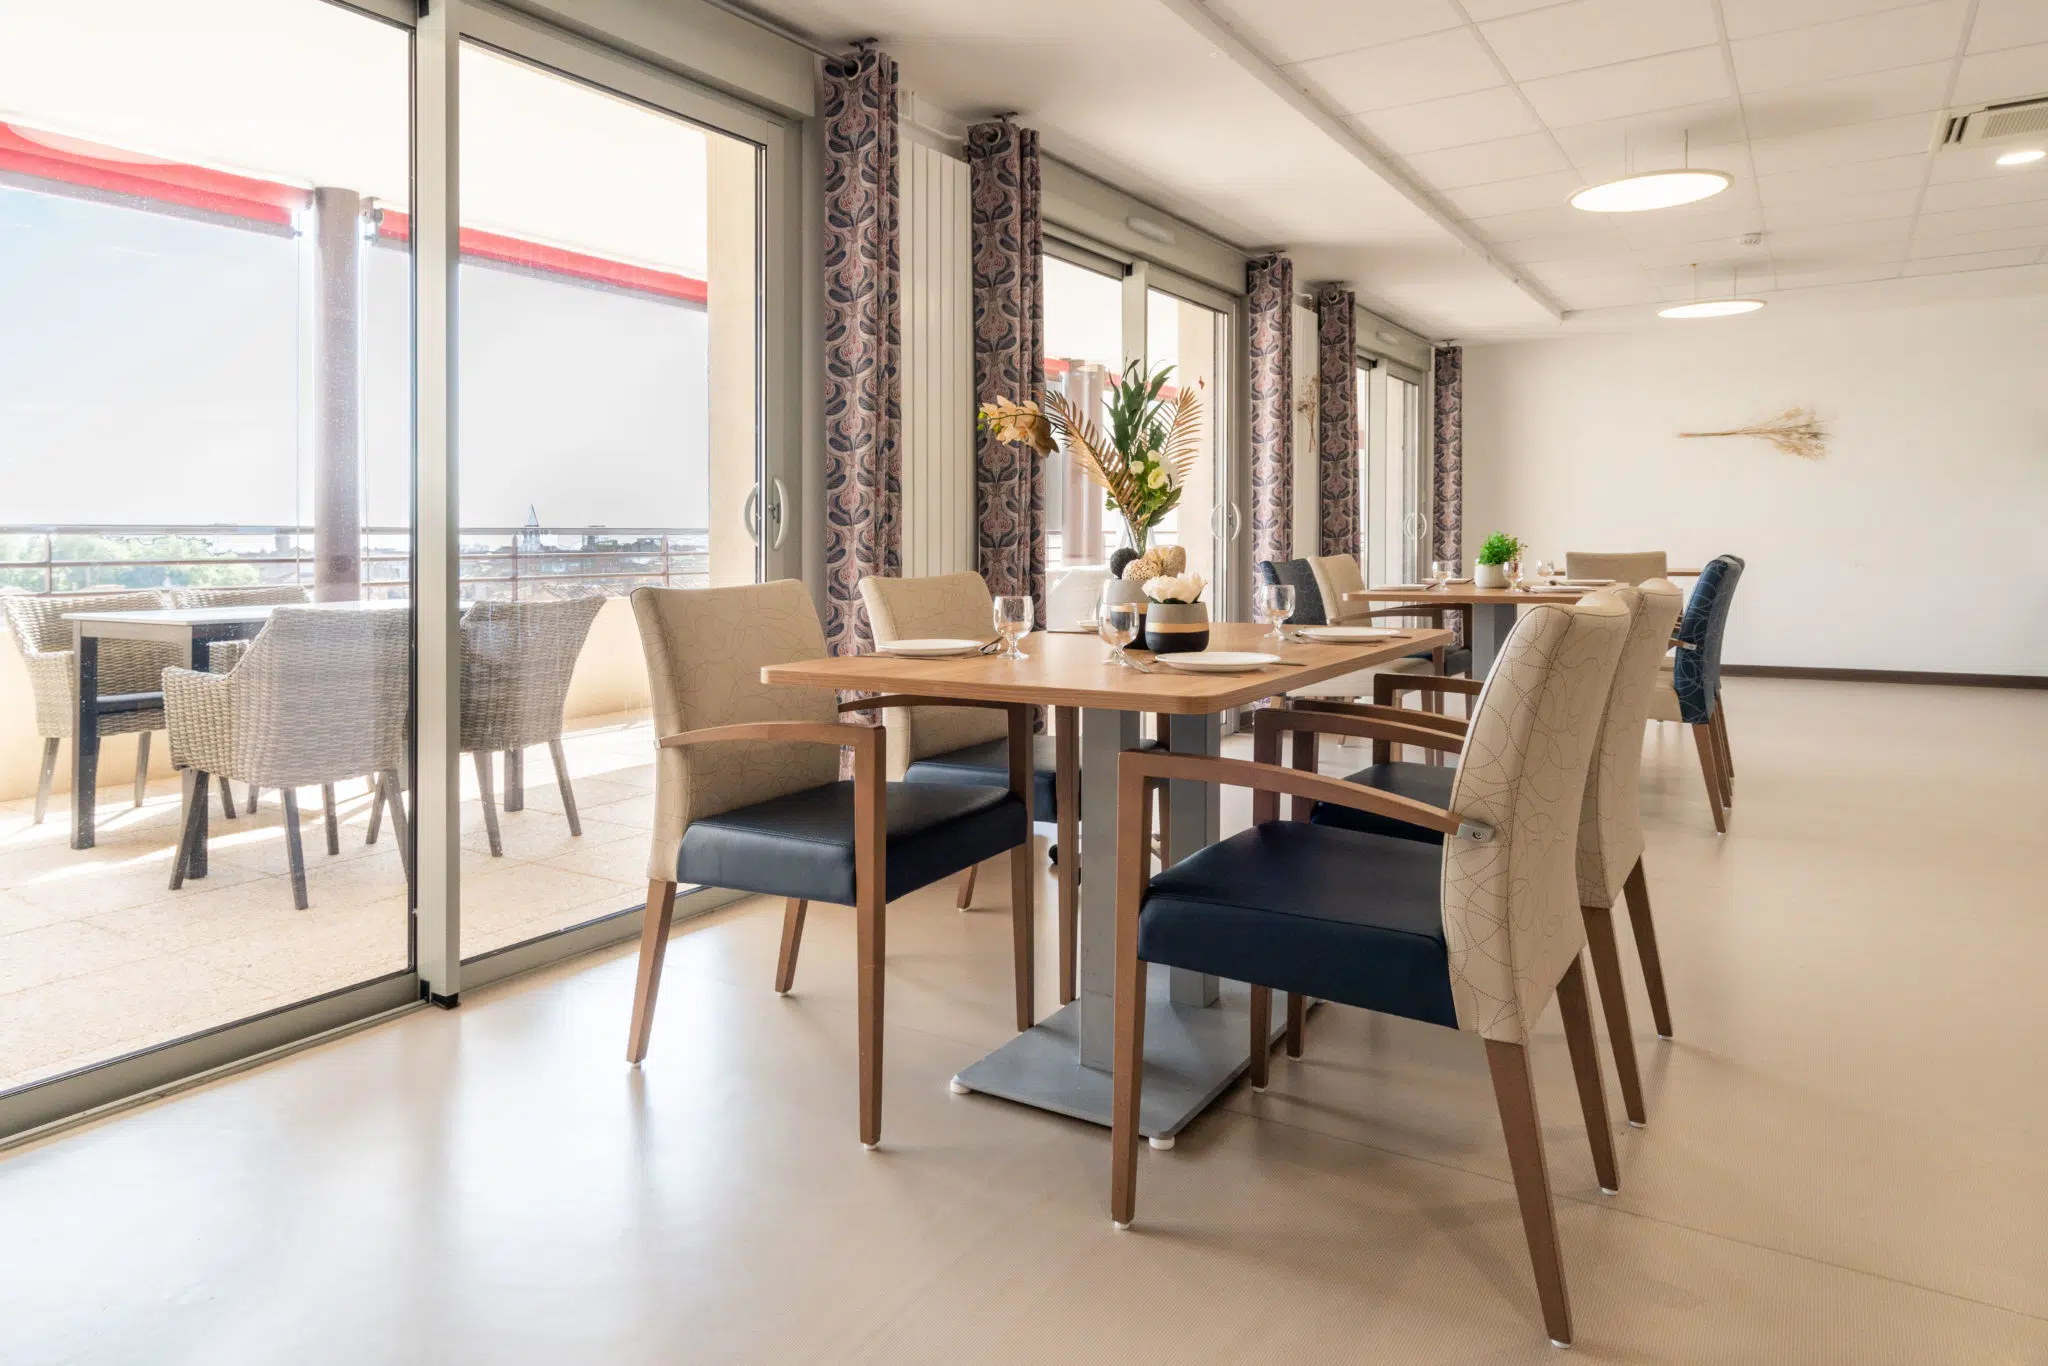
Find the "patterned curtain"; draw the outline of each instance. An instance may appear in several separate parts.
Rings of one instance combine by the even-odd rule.
[[[971,182],[976,404],[1000,397],[1039,401],[1044,389],[1043,245],[1037,132],[1004,121],[976,124],[968,130],[966,150]],[[1022,443],[998,443],[987,433],[976,434],[976,564],[994,595],[1030,595],[1040,630],[1045,626],[1046,527],[1043,461]]]
[[[1318,397],[1319,554],[1358,556],[1362,550],[1361,538],[1359,414],[1357,410],[1355,293],[1327,283],[1318,290],[1316,300],[1318,331]]]
[[[1461,560],[1462,554],[1462,349],[1456,346],[1443,346],[1434,351],[1433,378],[1434,417],[1432,450],[1432,481],[1434,512],[1431,559]]]
[[[901,398],[896,64],[882,53],[868,50],[822,63],[821,95],[825,142],[824,305],[825,506],[826,636],[833,654],[849,654],[873,646],[871,629],[860,604],[859,580],[866,575],[900,575],[901,539],[900,436]]]
[[[1248,261],[1249,343],[1253,561],[1292,559],[1292,396],[1293,272],[1290,258],[1271,254]]]

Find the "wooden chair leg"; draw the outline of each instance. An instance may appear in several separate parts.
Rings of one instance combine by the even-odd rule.
[[[1303,1056],[1307,998],[1299,992],[1289,992],[1288,996],[1285,1035],[1285,1048],[1288,1058],[1297,1059]]]
[[[970,908],[978,875],[978,865],[972,865],[961,875],[956,896],[956,909],[964,911]]]
[[[181,889],[205,824],[203,816],[208,775],[202,771],[189,769],[182,772],[183,792],[181,807],[181,831],[169,883],[171,891]]]
[[[338,817],[337,800],[333,783],[321,784],[324,815],[324,820],[328,855],[333,856],[340,854],[339,821]]]
[[[775,980],[775,989],[778,994],[786,994],[792,989],[793,981],[807,909],[807,901],[799,898],[787,898],[785,906],[782,935]]]
[[[1249,1079],[1254,1092],[1262,1092],[1268,1088],[1269,1080],[1271,1041],[1271,988],[1254,984],[1251,988],[1249,1019]]]
[[[1604,1194],[1619,1193],[1618,1166],[1582,963],[1576,959],[1559,983],[1557,995],[1598,1181]]]
[[[231,820],[237,819],[238,814],[232,790],[232,783],[224,777],[219,784],[221,804],[224,817]]]
[[[1640,856],[1624,883],[1623,892],[1628,908],[1658,1037],[1667,1040],[1673,1037],[1666,987],[1646,883],[1643,861]]]
[[[1134,1218],[1137,1148],[1139,1144],[1147,986],[1147,965],[1136,957],[1135,929],[1127,946],[1120,932],[1115,976],[1114,1011],[1111,1215],[1116,1227],[1127,1228]]]
[[[301,831],[296,788],[286,787],[280,789],[280,794],[294,904],[297,909],[304,910],[309,908]]]
[[[473,760],[478,782],[490,853],[493,858],[504,856],[493,788],[491,752],[481,749],[473,752]]]
[[[1715,743],[1707,724],[1694,724],[1690,726],[1696,742],[1709,803],[1717,833],[1726,833],[1727,822]]]
[[[45,742],[34,810],[34,824],[41,824],[45,819],[61,742],[58,737],[46,737]]]
[[[1487,1038],[1485,1046],[1546,1329],[1554,1344],[1567,1345],[1572,1341],[1572,1324],[1555,1212],[1526,1046]]]
[[[1059,999],[1062,1005],[1073,1002],[1077,994],[1078,881],[1080,848],[1079,823],[1079,708],[1056,708],[1056,750],[1055,797],[1057,832],[1056,837],[1061,856],[1055,868],[1057,916]]]
[[[1628,1008],[1623,986],[1611,908],[1583,905],[1582,914],[1600,1000],[1610,1040],[1628,1121],[1641,1128],[1647,1120]]]
[[[1732,754],[1726,723],[1726,712],[1725,699],[1717,688],[1715,700],[1714,714],[1719,734],[1722,761],[1724,772],[1732,784],[1733,771]]]
[[[397,844],[405,877],[410,889],[414,878],[413,854],[402,788],[397,772],[393,770],[380,775],[379,788],[391,817],[394,840]]]
[[[1732,770],[1722,709],[1717,706],[1710,724],[1717,762],[1717,766],[1721,779],[1724,805],[1732,809]]]
[[[580,819],[562,741],[558,738],[547,742],[569,830],[573,838],[581,836]]]
[[[638,1065],[646,1056],[660,980],[674,912],[676,883],[664,880],[650,880],[644,913],[633,1010],[626,1057],[629,1064]],[[393,805],[396,814],[397,798],[394,794]]]
[[[885,904],[865,886],[857,892],[856,921],[857,994],[859,1053],[859,1128],[862,1147],[873,1148],[880,1143],[883,1079],[884,965],[886,953]]]
[[[137,737],[137,758],[134,781],[133,802],[134,807],[139,808],[144,805],[151,746],[152,732],[142,730]]]
[[[1035,1022],[1035,897],[1037,882],[1034,842],[1027,829],[1025,840],[1009,852],[1013,943],[1013,963],[1017,1027],[1020,1033],[1030,1029]]]

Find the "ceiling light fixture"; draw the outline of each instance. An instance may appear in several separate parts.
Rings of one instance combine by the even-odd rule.
[[[1583,211],[1600,213],[1635,212],[1675,207],[1707,199],[1728,189],[1734,181],[1728,173],[1689,167],[1689,129],[1681,168],[1636,173],[1577,191],[1569,200],[1570,205]]]
[[[2013,166],[2029,164],[2048,157],[2048,152],[2038,148],[2030,148],[2004,153],[1996,158],[1996,164],[2002,166]]]
[[[1698,268],[1695,262],[1692,267],[1695,299],[1691,302],[1672,306],[1659,310],[1658,317],[1674,319],[1718,318],[1748,313],[1762,309],[1766,302],[1760,299],[1736,297],[1738,290],[1739,268],[1731,274],[1731,295],[1727,297],[1701,300],[1698,296]]]

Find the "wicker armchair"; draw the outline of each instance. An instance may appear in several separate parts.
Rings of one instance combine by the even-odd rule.
[[[172,760],[178,768],[195,770],[170,886],[180,887],[201,835],[208,777],[231,779],[280,791],[295,906],[309,906],[295,789],[374,774],[399,829],[402,857],[409,851],[397,773],[404,760],[409,694],[409,615],[402,611],[345,612],[281,606],[235,668],[225,675],[170,668],[163,675]],[[330,853],[337,848],[331,798],[328,811]]]
[[[172,606],[187,608],[270,605],[302,605],[311,601],[308,589],[293,585],[264,585],[260,586],[192,587],[168,590]],[[209,672],[228,673],[249,649],[250,642],[245,640],[216,641],[209,651]],[[229,786],[224,780],[219,791],[224,813],[231,820],[238,815]],[[259,789],[253,786],[248,789],[248,809],[252,814],[257,810]],[[332,792],[327,791],[328,807],[333,807]]]
[[[153,590],[107,594],[5,595],[4,605],[11,636],[22,655],[35,700],[37,734],[45,741],[34,812],[35,823],[44,821],[61,741],[74,736],[77,712],[72,625],[63,618],[73,612],[153,610],[167,605],[162,594]],[[186,662],[176,647],[162,644],[109,640],[100,647],[99,670],[101,694],[161,692],[163,670]],[[144,801],[151,733],[165,727],[164,712],[160,707],[100,715],[99,735],[138,733],[134,796],[136,807]]]

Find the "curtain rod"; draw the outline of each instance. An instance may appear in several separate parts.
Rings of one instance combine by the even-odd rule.
[[[703,0],[706,4],[827,59],[839,59],[846,55],[846,49],[832,49],[737,0]]]

